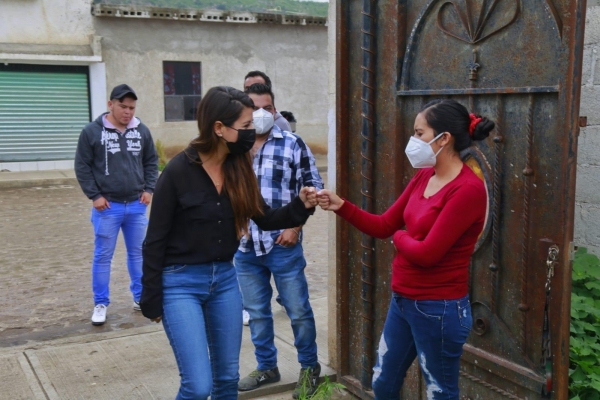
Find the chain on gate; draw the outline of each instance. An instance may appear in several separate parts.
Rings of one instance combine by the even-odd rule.
[[[547,268],[545,288],[546,297],[545,301],[544,312],[543,327],[542,346],[541,365],[545,372],[546,382],[542,389],[542,394],[543,398],[550,398],[552,389],[552,365],[551,342],[548,311],[549,307],[551,288],[551,280],[554,275],[554,270],[558,262],[559,247],[555,245],[549,247],[547,260],[546,263]]]

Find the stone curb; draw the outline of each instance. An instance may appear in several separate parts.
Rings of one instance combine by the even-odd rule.
[[[0,180],[0,190],[16,189],[36,187],[69,185],[72,186],[79,185],[76,178],[65,177],[63,178],[41,178],[37,179],[7,180]]]

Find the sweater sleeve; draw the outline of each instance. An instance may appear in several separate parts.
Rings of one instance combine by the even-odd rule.
[[[398,251],[410,262],[423,267],[431,267],[437,265],[465,232],[485,214],[486,204],[486,191],[472,183],[468,183],[463,185],[451,194],[451,196],[443,207],[436,221],[424,240],[415,240],[405,231],[399,231],[394,234],[393,241]]]
[[[140,301],[143,315],[149,318],[156,318],[162,315],[162,277],[165,254],[169,236],[178,202],[176,189],[168,166],[160,176],[156,185],[146,236],[143,245],[143,260],[142,293]]]
[[[100,189],[97,184],[92,171],[94,160],[94,150],[89,141],[88,133],[85,127],[80,134],[77,146],[75,158],[74,167],[77,179],[85,195],[91,200],[95,200],[101,197]]]
[[[369,213],[363,210],[346,200],[340,209],[335,213],[345,219],[362,232],[375,238],[384,239],[389,237],[401,228],[405,226],[404,216],[404,211],[411,195],[416,185],[417,177],[415,177],[409,183],[401,195],[392,206],[381,215],[377,215]]]

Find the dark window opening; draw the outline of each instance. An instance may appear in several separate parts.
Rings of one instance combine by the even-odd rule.
[[[179,62],[163,61],[163,77],[165,112],[165,121],[190,121],[196,119],[196,111],[201,98],[201,63],[197,62]]]

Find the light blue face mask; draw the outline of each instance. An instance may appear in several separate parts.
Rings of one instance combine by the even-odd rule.
[[[434,153],[430,145],[446,133],[442,132],[429,142],[426,142],[415,137],[411,136],[407,145],[405,152],[413,168],[430,168],[436,166],[436,158],[437,156],[443,148],[443,146],[439,149],[437,153]]]

